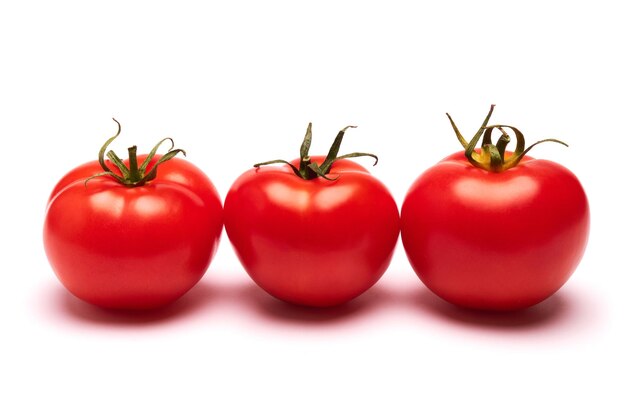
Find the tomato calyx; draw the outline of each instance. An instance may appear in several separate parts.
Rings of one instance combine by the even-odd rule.
[[[302,179],[309,180],[319,177],[332,181],[337,180],[339,176],[331,178],[327,175],[336,160],[350,158],[365,156],[371,157],[375,159],[374,166],[378,161],[378,157],[372,153],[355,152],[338,156],[339,149],[341,145],[345,132],[350,128],[355,128],[358,126],[349,125],[339,131],[326,157],[320,166],[317,162],[311,162],[309,151],[312,140],[312,123],[309,122],[305,136],[300,148],[300,159],[298,167],[287,161],[282,159],[278,159],[260,163],[254,164],[255,168],[270,164],[283,163],[289,165],[295,174]]]
[[[121,132],[121,125],[114,117],[113,120],[118,126],[117,133],[106,141],[99,151],[98,161],[104,172],[89,177],[85,182],[86,186],[88,181],[96,177],[104,176],[108,176],[112,177],[121,184],[128,187],[136,187],[145,185],[149,181],[155,179],[157,174],[157,169],[159,165],[173,158],[179,153],[186,155],[185,151],[181,149],[174,149],[174,140],[168,137],[161,140],[153,147],[141,165],[138,165],[137,154],[137,146],[128,147],[129,158],[128,159],[128,166],[121,160],[113,150],[106,151],[110,144],[118,137]],[[148,166],[157,152],[159,147],[168,140],[171,144],[169,150],[156,161],[148,172],[146,172]],[[104,159],[105,153],[108,158],[118,169],[120,174],[113,172],[110,167],[106,164]]]
[[[446,114],[459,141],[465,149],[465,156],[471,164],[479,168],[487,170],[491,172],[501,172],[511,168],[519,164],[524,156],[534,147],[540,143],[549,142],[555,142],[568,147],[568,144],[560,140],[551,138],[538,141],[526,148],[524,136],[520,130],[510,125],[488,125],[489,120],[493,112],[495,105],[491,105],[489,112],[482,124],[474,136],[469,142],[465,140],[449,114]],[[511,129],[514,133],[516,140],[516,147],[509,157],[506,151],[506,147],[510,143],[511,138],[504,128]],[[496,129],[502,134],[494,146],[491,137],[494,129]],[[482,142],[480,148],[480,152],[476,152],[476,147],[482,135]]]

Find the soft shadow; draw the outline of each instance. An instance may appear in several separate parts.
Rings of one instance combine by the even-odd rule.
[[[375,286],[349,302],[333,307],[310,307],[293,304],[275,298],[253,283],[243,286],[238,289],[237,299],[243,304],[247,304],[259,318],[274,322],[310,325],[323,325],[344,323],[372,313],[384,298],[384,292]]]
[[[199,310],[214,298],[214,293],[211,284],[201,281],[182,297],[171,304],[158,309],[137,311],[133,310],[120,310],[100,308],[80,300],[59,285],[50,288],[46,296],[49,300],[50,308],[49,314],[58,314],[79,321],[105,325],[126,326],[137,326],[163,323],[191,315]]]
[[[497,312],[474,310],[455,306],[441,299],[426,288],[420,288],[409,295],[411,301],[423,313],[442,318],[453,322],[485,328],[510,330],[533,329],[550,325],[565,320],[574,313],[575,308],[572,298],[562,292],[558,292],[546,300],[534,306],[522,310],[505,312]]]

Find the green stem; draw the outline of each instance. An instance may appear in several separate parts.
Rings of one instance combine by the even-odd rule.
[[[131,182],[137,183],[141,180],[142,174],[139,170],[138,166],[137,157],[137,146],[133,146],[128,148],[129,158],[129,175],[128,177]]]
[[[499,152],[500,158],[503,162],[504,161],[506,154],[505,155],[507,145],[510,143],[510,137],[502,127],[498,127],[498,128],[502,134],[497,143],[496,146]]]
[[[115,119],[113,119],[118,127],[117,133],[106,141],[100,150],[98,160],[104,172],[94,175],[86,180],[85,184],[93,178],[105,175],[112,177],[120,183],[128,187],[134,187],[141,186],[156,178],[157,168],[159,165],[171,159],[179,153],[185,155],[185,151],[181,149],[174,149],[174,141],[170,138],[165,138],[158,142],[152,149],[141,166],[138,166],[137,151],[137,146],[128,147],[129,160],[127,167],[114,151],[107,151],[108,146],[118,137],[121,132],[121,124]],[[171,141],[171,146],[167,153],[159,158],[152,167],[150,171],[146,173],[147,166],[154,157],[160,146],[167,141]],[[114,173],[105,162],[104,158],[105,154],[109,159],[111,163],[119,169],[121,175]]]
[[[463,146],[465,150],[465,155],[470,163],[479,168],[487,170],[491,172],[500,172],[511,168],[519,164],[526,153],[535,146],[540,143],[547,142],[555,142],[563,145],[568,146],[565,142],[555,139],[545,139],[537,142],[526,148],[524,136],[520,130],[510,125],[497,125],[487,126],[494,109],[495,105],[492,105],[487,116],[471,141],[467,142],[463,137],[449,114],[446,114],[459,141]],[[506,149],[511,140],[505,128],[511,129],[514,132],[516,141],[516,149],[507,157]],[[491,140],[492,130],[497,129],[502,133],[495,146]],[[481,152],[476,152],[476,148],[482,135]]]
[[[321,165],[311,161],[309,154],[309,150],[312,142],[312,124],[309,122],[305,136],[300,148],[300,158],[299,167],[296,167],[292,164],[282,159],[277,159],[255,164],[254,167],[258,167],[276,163],[287,163],[297,176],[303,179],[308,180],[321,177],[327,180],[336,180],[338,177],[329,177],[328,174],[333,164],[336,160],[356,157],[367,156],[371,157],[375,159],[374,166],[378,162],[378,158],[375,154],[358,152],[337,156],[345,133],[350,128],[358,127],[350,125],[339,131],[326,157]]]

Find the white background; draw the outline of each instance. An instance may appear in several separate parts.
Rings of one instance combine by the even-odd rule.
[[[538,1],[326,2],[229,1],[225,2],[71,2],[59,0],[51,2],[3,2],[0,6],[0,130],[2,149],[0,324],[0,415],[308,415],[568,415],[626,415],[623,395],[626,311],[624,269],[623,130],[626,66],[623,61],[626,30],[619,2]],[[51,272],[42,247],[41,231],[48,193],[67,169],[96,157],[101,143],[116,131],[111,116],[122,122],[123,132],[114,147],[119,154],[135,143],[146,152],[157,139],[170,135],[213,180],[223,198],[234,179],[256,161],[296,157],[308,121],[314,124],[312,153],[325,153],[337,131],[349,123],[360,127],[347,133],[342,151],[376,152],[381,162],[370,170],[388,185],[399,205],[411,182],[426,168],[460,148],[444,114],[449,111],[468,137],[476,130],[492,103],[498,104],[492,122],[519,126],[530,141],[553,136],[569,142],[569,149],[550,143],[534,149],[533,156],[552,159],[574,170],[586,188],[592,209],[592,230],[585,258],[568,283],[553,298],[527,311],[503,316],[455,310],[432,296],[415,277],[399,244],[390,269],[371,291],[345,307],[323,311],[302,310],[277,302],[257,288],[240,268],[225,234],[213,264],[200,284],[169,309],[141,315],[104,312],[69,296]]]

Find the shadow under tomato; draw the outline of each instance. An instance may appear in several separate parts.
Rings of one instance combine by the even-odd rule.
[[[571,299],[566,294],[559,292],[535,306],[520,310],[503,312],[475,310],[456,306],[443,300],[424,287],[412,292],[412,301],[422,312],[440,317],[450,321],[484,328],[505,329],[531,329],[550,325],[565,320],[574,313],[574,307]]]
[[[370,289],[363,294],[348,302],[337,306],[329,307],[311,307],[293,304],[275,298],[253,283],[242,289],[239,299],[249,305],[261,318],[276,322],[312,325],[323,325],[343,323],[363,316],[372,312],[382,299],[380,290],[376,286]]]
[[[59,285],[55,287],[51,296],[52,307],[56,313],[81,321],[100,324],[121,325],[143,325],[156,324],[174,320],[198,311],[214,297],[214,292],[210,284],[201,281],[179,299],[172,303],[161,308],[148,310],[120,310],[100,308],[83,301],[74,296]]]

